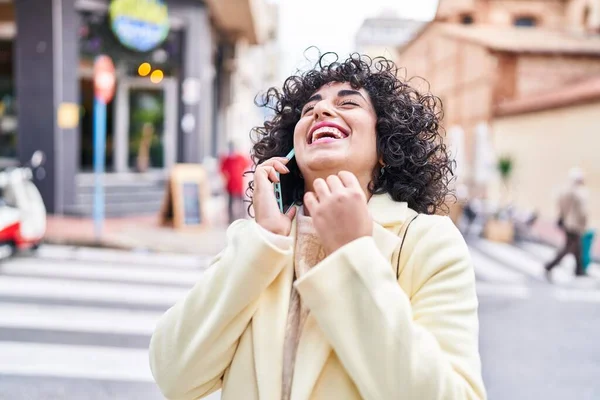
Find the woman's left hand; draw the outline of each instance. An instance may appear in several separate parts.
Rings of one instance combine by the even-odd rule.
[[[325,250],[328,255],[356,239],[371,235],[373,230],[372,221],[367,205],[366,196],[355,175],[349,172],[342,171],[335,175],[331,175],[325,180],[320,178],[315,180],[313,186],[315,191],[306,193],[304,197],[304,203],[312,217],[314,226]]]

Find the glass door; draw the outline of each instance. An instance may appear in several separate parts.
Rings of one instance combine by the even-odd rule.
[[[116,100],[117,104],[115,160],[115,171],[120,172],[132,171],[143,172],[168,169],[176,162],[177,134],[177,88],[176,81],[172,78],[165,78],[159,83],[151,83],[147,79],[133,78],[123,78],[119,83]]]

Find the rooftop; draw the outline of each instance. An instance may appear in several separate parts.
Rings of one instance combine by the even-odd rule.
[[[467,26],[452,24],[444,24],[442,28],[442,34],[481,45],[497,51],[525,53],[548,54],[600,55],[600,36],[580,34],[562,31],[553,31],[536,28],[502,27],[486,25],[475,25]]]

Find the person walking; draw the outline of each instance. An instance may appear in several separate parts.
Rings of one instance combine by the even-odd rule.
[[[574,168],[570,171],[569,178],[570,182],[559,198],[559,215],[558,224],[565,234],[565,244],[561,250],[559,250],[555,258],[545,266],[547,279],[551,280],[551,270],[556,267],[567,254],[572,254],[576,261],[575,276],[581,276],[585,275],[582,258],[582,236],[586,231],[588,216],[584,183],[584,175],[582,170],[578,168]]]
[[[236,218],[241,218],[243,214],[244,190],[244,174],[250,166],[250,162],[249,158],[237,150],[234,142],[229,142],[229,153],[221,159],[220,166],[220,170],[225,180],[228,200],[228,215],[229,223],[233,222]]]
[[[150,344],[150,367],[157,384],[167,399],[189,400],[203,398],[222,388],[222,400],[379,400],[402,399],[437,400],[485,400],[478,343],[478,306],[473,268],[466,243],[449,217],[437,215],[447,200],[452,163],[442,140],[440,100],[431,94],[417,91],[399,73],[393,61],[354,54],[347,59],[327,62],[332,53],[326,53],[310,71],[289,77],[280,89],[270,88],[264,100],[276,113],[255,131],[256,139],[252,152],[256,166],[250,187],[255,218],[235,221],[228,229],[228,244],[189,292],[159,320]],[[285,181],[296,205],[281,213],[273,189],[281,174],[291,174]],[[289,163],[285,156],[294,148],[297,163]]]

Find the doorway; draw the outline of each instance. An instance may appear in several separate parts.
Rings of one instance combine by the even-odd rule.
[[[176,162],[177,136],[177,112],[178,108],[177,83],[175,78],[167,77],[158,83],[154,83],[145,78],[123,78],[119,80],[115,101],[115,121],[114,130],[115,134],[114,165],[116,172],[125,172],[134,171],[143,172],[169,169]]]

